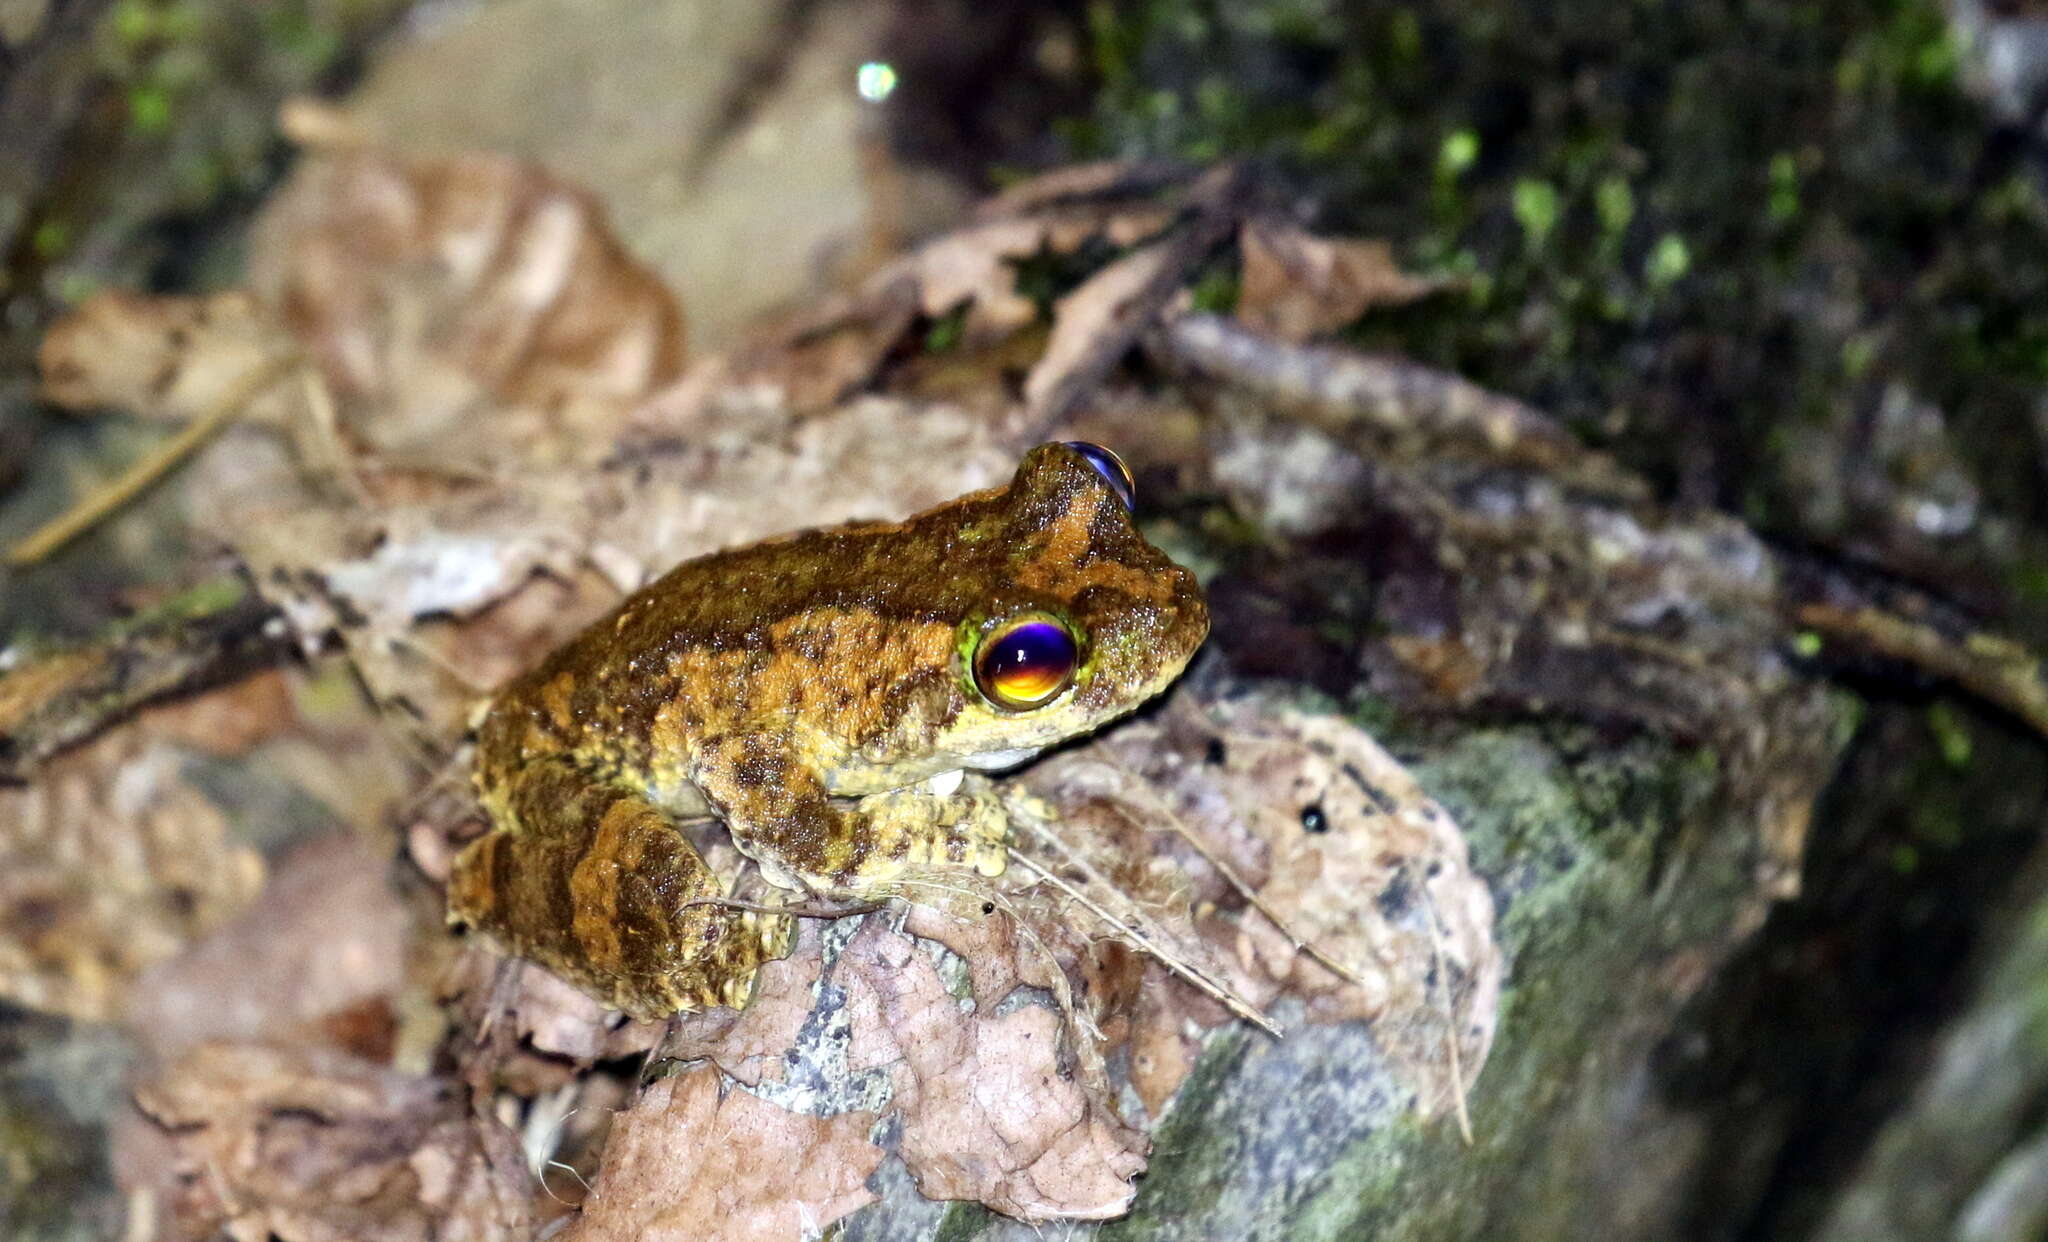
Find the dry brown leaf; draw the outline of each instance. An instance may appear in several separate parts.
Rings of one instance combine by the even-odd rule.
[[[871,381],[891,353],[898,349],[920,312],[915,281],[907,278],[869,286],[856,295],[832,298],[759,346],[741,348],[735,356],[713,358],[693,369],[681,385],[704,390],[741,384],[776,392],[792,414],[802,415],[829,408]]]
[[[1435,291],[1437,283],[1406,274],[1395,264],[1390,245],[1378,240],[1318,236],[1276,219],[1253,219],[1240,229],[1242,264],[1236,316],[1248,326],[1297,344],[1346,326],[1371,309],[1409,304]]]
[[[303,1037],[322,1021],[346,1020],[348,1043],[359,1049],[379,1043],[377,1032],[359,1029],[364,1020],[391,1013],[404,979],[410,914],[389,884],[389,862],[349,834],[335,833],[301,844],[280,861],[260,897],[247,909],[178,955],[145,971],[137,981],[124,1020],[144,1048],[165,1059],[205,1040],[261,1041]]]
[[[1122,204],[1186,183],[1191,171],[1186,165],[1161,161],[1105,160],[1055,168],[1012,184],[976,206],[975,215],[982,220],[1017,216],[1078,202],[1105,201]]]
[[[1060,1016],[1034,1004],[997,1017],[965,1012],[946,990],[928,956],[909,938],[872,919],[846,945],[833,975],[845,988],[853,1028],[848,1060],[854,1070],[889,1066],[903,1123],[899,1152],[922,1193],[931,1198],[978,1200],[994,1210],[1031,1222],[1065,1218],[1108,1219],[1124,1214],[1135,1192],[1129,1181],[1143,1170],[1149,1141],[1059,1070]]]
[[[116,292],[93,298],[46,333],[40,360],[47,397],[71,408],[110,405],[173,421],[195,419],[266,364],[302,354],[312,361],[320,383],[275,383],[251,401],[243,419],[289,428],[310,465],[358,471],[361,486],[383,483],[378,472],[412,464],[455,475],[601,459],[630,409],[681,371],[681,317],[665,288],[614,241],[593,201],[529,165],[487,155],[409,162],[359,151],[307,160],[267,208],[252,245],[250,292],[160,299]]]
[[[1030,1220],[1119,1215],[1131,1200],[1130,1179],[1142,1170],[1146,1139],[1116,1119],[1099,1091],[1061,1069],[1062,1018],[1044,1005],[1027,1004],[997,1016],[992,998],[981,1012],[963,1008],[939,980],[932,948],[891,929],[887,917],[870,916],[834,951],[814,923],[806,922],[792,957],[764,968],[754,1003],[742,1013],[719,1008],[681,1017],[662,1047],[667,1058],[713,1062],[700,1073],[761,1084],[765,1098],[748,1109],[790,1108],[788,1125],[817,1125],[812,1113],[838,1118],[870,1108],[901,1113],[899,1153],[926,1194],[980,1200],[995,1209]],[[578,1030],[529,1022],[524,997],[515,1004],[515,1018],[536,1044],[599,1046],[607,1019],[592,1002],[559,1010]],[[634,1025],[659,1036],[661,1024],[630,1024],[609,1037],[622,1040]],[[918,910],[913,918],[944,918],[936,911]],[[670,1168],[662,1177],[696,1175]],[[608,1149],[604,1169],[620,1156]]]
[[[164,300],[114,294],[91,302],[46,337],[43,362],[52,395],[74,405],[123,404],[171,420],[198,416],[265,361],[302,352],[316,363],[268,386],[242,417],[267,427],[233,431],[201,458],[185,481],[197,524],[239,552],[312,650],[339,631],[381,702],[403,704],[436,737],[458,728],[466,701],[503,670],[470,671],[461,656],[414,642],[409,629],[420,616],[470,617],[512,593],[542,570],[572,581],[608,488],[587,467],[611,452],[628,412],[678,369],[680,321],[666,292],[616,245],[588,198],[527,166],[487,156],[404,163],[361,152],[310,161],[265,213],[251,265],[259,294]]]
[[[195,697],[169,701],[153,707],[148,712],[148,727],[157,736],[203,753],[226,758],[243,758],[260,744],[286,733],[299,722],[292,700],[290,678],[280,669],[267,669]]]
[[[863,1184],[886,1154],[866,1139],[875,1115],[859,1111],[821,1118],[790,1112],[740,1089],[727,1089],[719,1070],[706,1066],[651,1084],[633,1107],[615,1119],[603,1166],[579,1219],[560,1236],[567,1242],[665,1242],[798,1242],[819,1236],[833,1222],[875,1199]]]
[[[932,319],[966,307],[965,338],[971,343],[988,343],[1033,322],[1037,313],[1035,302],[1016,291],[1016,264],[1043,251],[1068,254],[1097,237],[1119,246],[1130,246],[1158,234],[1172,221],[1174,209],[1145,196],[1166,183],[1118,182],[1104,165],[1103,171],[1055,188],[1044,178],[991,199],[977,211],[977,221],[933,239],[882,270],[867,283],[870,291],[907,279],[917,290],[921,312]],[[1121,186],[1136,191],[1085,204],[1077,201]]]
[[[758,971],[753,998],[743,1011],[717,1007],[678,1017],[661,1046],[663,1055],[679,1061],[712,1060],[729,1078],[750,1086],[781,1079],[787,1065],[786,1052],[796,1044],[816,1002],[815,992],[823,967],[818,944],[818,923],[807,920],[799,928],[799,938],[790,957],[765,965]]]
[[[1151,860],[1108,875],[1180,944],[1205,939],[1234,989],[1262,1008],[1284,994],[1300,999],[1311,1021],[1370,1020],[1391,1072],[1414,1088],[1417,1110],[1432,1116],[1450,1111],[1485,1059],[1496,1021],[1503,962],[1494,938],[1491,893],[1473,872],[1457,826],[1369,736],[1338,715],[1302,710],[1271,691],[1217,696],[1201,716],[1189,711],[1141,720],[1030,771],[1025,782],[1061,809],[1063,834],[1082,857]],[[1176,1004],[1144,999],[1134,1012],[1133,1051],[1149,1058],[1139,1090],[1154,1117],[1188,1065],[1187,1022],[1206,1027],[1226,1019],[1222,1009],[1190,994]],[[1102,844],[1117,822],[1143,825],[1153,845]],[[1300,947],[1304,942],[1348,969],[1342,975]]]
[[[195,936],[246,906],[262,884],[264,868],[258,853],[233,839],[224,812],[184,779],[185,751],[155,738],[143,726],[120,729],[48,762],[28,788],[0,788],[0,995],[20,1005],[99,1022],[119,1014],[136,972],[175,953]]]
[[[171,1150],[121,1170],[126,1190],[161,1193],[170,1220],[183,1237],[273,1238],[283,1242],[518,1242],[531,1238],[534,1185],[509,1131],[472,1117],[443,1081],[396,1073],[318,1046],[204,1043],[135,1093],[144,1115],[169,1132]]]
[[[294,353],[297,345],[281,325],[250,296],[238,290],[205,296],[149,297],[121,290],[94,295],[51,327],[41,342],[38,359],[42,398],[69,410],[115,407],[140,417],[183,423],[201,417],[234,391],[241,380]],[[280,386],[256,396],[242,417],[272,425],[285,425],[303,411],[295,395]]]
[[[1015,290],[1015,262],[1030,257],[1047,244],[1048,225],[1045,221],[1025,218],[996,221],[951,232],[921,246],[911,257],[910,265],[915,274],[923,313],[934,318],[966,305],[969,340],[992,340],[1031,323],[1036,316],[1036,304]]]
[[[1157,963],[1149,963],[1130,1020],[1129,1078],[1151,1121],[1159,1120],[1182,1083],[1193,1069],[1200,1054],[1203,1025],[1190,1019],[1181,996],[1187,989],[1178,987],[1165,967]]]
[[[438,466],[478,459],[491,462],[509,445],[522,462],[586,460],[606,450],[619,420],[634,404],[680,372],[681,316],[665,287],[613,239],[600,208],[589,196],[515,160],[479,154],[412,162],[360,150],[309,158],[267,207],[253,243],[249,284],[314,358],[357,434],[374,450],[422,457]],[[490,435],[477,436],[479,417],[489,422]]]
[[[1018,264],[1044,253],[1070,253],[1097,239],[1126,248],[1157,237],[1172,223],[1178,210],[1160,195],[1185,179],[1184,170],[1121,164],[1065,170],[1014,188],[983,203],[974,221],[928,241],[874,273],[855,294],[829,299],[721,368],[718,381],[768,386],[796,413],[829,407],[872,379],[920,315],[932,321],[960,311],[961,340],[970,350],[991,346],[1037,321],[1038,304],[1017,289]]]
[[[1019,985],[1048,989],[1053,986],[1053,973],[1077,958],[1074,944],[1059,936],[1038,949],[1027,937],[1040,929],[1020,929],[1016,915],[1032,912],[1013,900],[983,915],[978,907],[967,917],[925,903],[911,906],[902,920],[904,929],[917,936],[942,944],[966,963],[970,986],[978,1008],[986,1013],[1004,1001]],[[930,895],[915,893],[924,903],[934,900]]]
[[[1170,269],[1178,256],[1171,243],[1159,242],[1135,250],[1107,266],[1057,302],[1053,330],[1045,351],[1026,379],[1024,396],[1032,408],[1042,408],[1078,369],[1095,360],[1101,339],[1113,332]]]
[[[1448,816],[1376,741],[1341,717],[1250,698],[1219,702],[1212,711],[1225,745],[1252,752],[1222,766],[1241,781],[1238,805],[1251,807],[1244,821],[1267,846],[1267,877],[1258,895],[1281,915],[1289,930],[1362,973],[1368,983],[1354,985],[1298,950],[1290,937],[1257,910],[1245,914],[1240,955],[1307,1003],[1312,1020],[1339,1021],[1357,1017],[1414,1022],[1444,1002],[1431,996],[1430,977],[1445,975],[1465,1027],[1460,1038],[1473,1046],[1465,1059],[1475,1072],[1492,1036],[1503,963],[1493,939],[1493,903],[1484,881],[1472,872],[1463,837]],[[1423,1045],[1412,1052],[1433,1058],[1440,1050]],[[1360,894],[1372,895],[1371,911],[1360,909]]]

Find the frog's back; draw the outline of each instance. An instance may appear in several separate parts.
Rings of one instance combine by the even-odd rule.
[[[643,588],[498,694],[480,734],[480,773],[557,752],[629,775],[683,753],[705,736],[778,718],[831,724],[844,745],[855,746],[902,709],[904,697],[945,672],[957,619],[983,589],[989,573],[972,562],[994,554],[996,540],[980,535],[975,495],[937,512],[899,523],[863,523],[805,532],[688,561]]]

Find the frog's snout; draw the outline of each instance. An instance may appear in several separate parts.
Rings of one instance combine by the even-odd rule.
[[[1167,630],[1167,640],[1174,653],[1170,658],[1176,671],[1188,661],[1206,638],[1210,628],[1210,615],[1205,596],[1193,574],[1184,568],[1175,565],[1176,590],[1172,607],[1174,617]]]

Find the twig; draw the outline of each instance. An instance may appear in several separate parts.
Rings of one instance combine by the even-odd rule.
[[[1040,955],[1046,963],[1054,997],[1062,1012],[1086,1036],[1077,1049],[1087,1070],[1106,1084],[1106,1071],[1097,1045],[1106,1041],[1106,1037],[1094,1020],[1075,1000],[1070,980],[1051,948],[1032,927],[1008,895],[994,889],[976,890],[926,879],[907,878],[899,882],[904,888],[919,887],[985,900],[995,905],[1011,918],[1014,928]]]
[[[1215,980],[1197,966],[1155,942],[1138,929],[1120,920],[1072,885],[1012,847],[1009,852],[1012,859],[1054,885],[1119,933],[1131,939],[1136,945],[1233,1012],[1277,1037],[1284,1034],[1284,1030],[1261,1012]]]
[[[280,617],[241,575],[228,574],[202,584],[143,613],[108,626],[101,636],[82,646],[51,651],[0,674],[0,783],[26,779],[38,763],[97,733],[145,703],[217,685],[287,658],[293,650]]]
[[[1367,981],[1359,971],[1338,959],[1298,933],[1285,918],[1238,874],[1236,870],[1159,797],[1146,787],[1141,777],[1118,759],[1111,757],[1099,760],[1131,779],[1131,788],[1139,792],[1166,821],[1173,831],[1189,844],[1222,875],[1225,881],[1280,930],[1296,950],[1306,954],[1342,978],[1361,987],[1367,986]]]
[[[283,355],[251,369],[211,408],[142,458],[119,477],[9,549],[5,558],[8,564],[18,567],[33,565],[130,502],[163,477],[242,412],[253,399],[299,362],[295,355]]]
[[[703,906],[714,906],[735,911],[784,916],[803,919],[832,920],[868,913],[883,908],[883,903],[858,903],[843,905],[824,903],[794,903],[779,905],[752,902],[726,896],[708,895],[690,899],[682,904],[681,909]]]
[[[1019,818],[1041,839],[1051,845],[1064,861],[1081,871],[1087,881],[1121,897],[1127,902],[1132,916],[1132,933],[1143,947],[1171,970],[1209,990],[1235,1012],[1256,1022],[1277,1036],[1283,1032],[1246,1000],[1199,968],[1191,958],[1176,952],[1170,953],[1158,946],[1173,944],[1174,939],[1136,900],[1105,876],[1049,828],[1026,815]],[[1057,886],[1073,891],[1070,887],[1035,864],[1030,864],[1042,875],[1048,875]],[[1083,902],[1108,918],[1106,911],[1082,898]],[[1149,938],[1137,930],[1139,923],[1149,930]],[[1012,850],[1013,857],[1024,857]]]
[[[1469,1147],[1475,1143],[1469,1112],[1459,1040],[1459,1025],[1455,997],[1447,970],[1443,935],[1433,898],[1426,883],[1417,884],[1422,896],[1433,949],[1435,972],[1443,987],[1447,1033],[1446,1040],[1451,1072],[1455,1113],[1462,1141]]]
[[[1800,604],[1794,611],[1794,622],[1842,643],[1895,660],[1954,683],[1967,692],[2009,712],[2036,733],[2048,738],[2048,673],[2040,656],[2012,640],[1985,633],[1969,633],[1959,641],[1944,636],[1938,629],[1878,607],[1843,607],[1821,601]]]
[[[342,489],[357,505],[365,509],[375,509],[376,502],[358,470],[341,433],[339,411],[332,392],[318,370],[309,366],[300,372],[310,425],[310,441],[317,451],[307,454],[310,460],[325,459],[326,467],[341,483]]]
[[[1644,496],[1645,485],[1603,454],[1582,445],[1561,423],[1515,398],[1488,390],[1451,372],[1342,347],[1289,343],[1220,315],[1197,312],[1174,320],[1144,337],[1145,349],[1169,368],[1228,383],[1261,399],[1270,409],[1360,447],[1367,461],[1449,449],[1491,461],[1535,469],[1595,494],[1630,500]]]

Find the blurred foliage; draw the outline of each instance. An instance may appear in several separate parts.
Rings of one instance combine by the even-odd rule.
[[[1383,0],[1136,0],[1091,8],[1090,49],[1103,86],[1093,113],[1067,121],[1066,138],[1082,154],[1258,157],[1311,195],[1325,227],[1389,237],[1414,268],[1458,279],[1451,295],[1368,318],[1355,337],[1455,369],[1560,414],[1686,501],[1719,505],[1798,538],[1834,539],[1845,531],[1815,528],[1788,456],[1812,449],[1788,427],[1824,427],[1838,441],[1897,384],[1940,409],[1991,510],[2019,525],[1970,550],[2000,582],[2041,603],[2040,535],[2048,509],[2031,422],[2036,390],[2048,376],[2048,212],[2037,167],[1959,88],[1957,53],[1936,0],[1821,0],[1811,3],[1653,0],[1394,4]]]
[[[68,53],[88,58],[95,84],[80,115],[44,119],[65,128],[64,153],[38,200],[18,205],[20,228],[0,288],[37,291],[74,302],[107,283],[183,286],[204,278],[211,255],[201,244],[248,209],[279,173],[287,150],[274,125],[278,103],[294,93],[333,87],[351,76],[362,47],[404,7],[403,0],[285,0],[255,5],[228,0],[114,0],[86,42]]]

